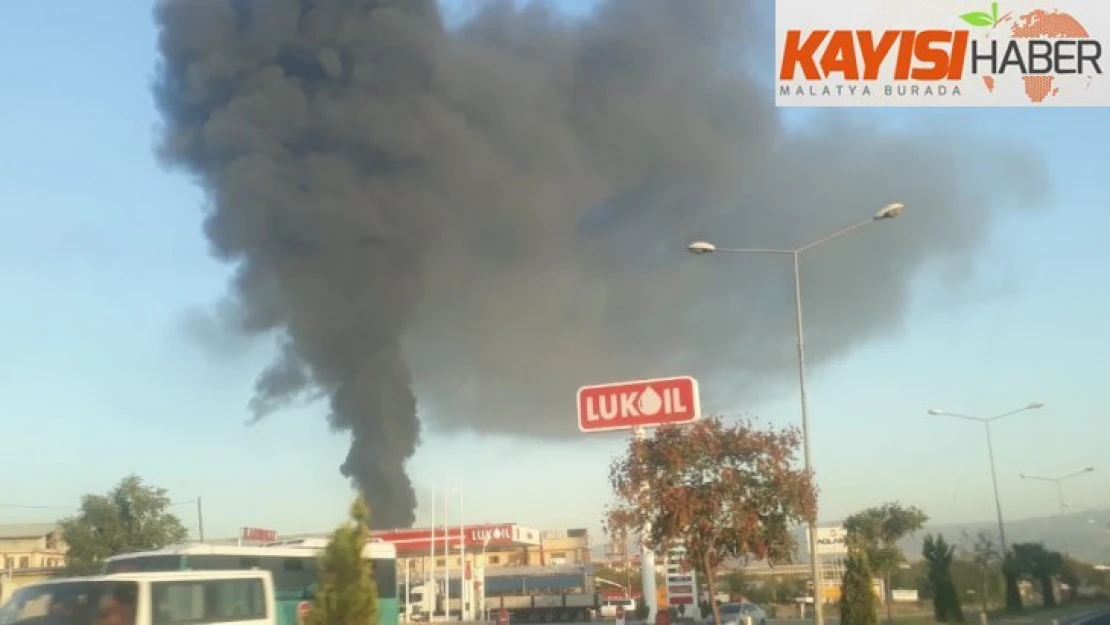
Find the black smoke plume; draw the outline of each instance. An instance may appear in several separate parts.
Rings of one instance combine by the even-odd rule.
[[[447,28],[435,3],[428,0],[163,0],[156,7],[161,63],[154,93],[165,123],[159,149],[166,162],[194,175],[210,200],[205,230],[216,255],[238,267],[233,286],[236,329],[247,334],[278,333],[279,358],[259,376],[251,406],[258,418],[291,401],[327,396],[332,428],[352,433],[351,449],[340,470],[366,492],[379,526],[407,526],[414,521],[415,495],[404,468],[421,439],[412,378],[420,391],[423,421],[443,429],[542,437],[573,435],[573,390],[582,383],[681,373],[699,375],[707,391],[753,394],[788,372],[793,345],[789,267],[769,257],[687,258],[684,243],[700,237],[735,246],[792,247],[839,228],[894,200],[910,205],[907,214],[806,255],[805,273],[810,352],[817,363],[843,354],[854,344],[902,327],[914,274],[936,263],[953,282],[965,278],[997,212],[1038,205],[1044,180],[1042,167],[1017,149],[938,129],[885,130],[870,117],[813,115],[790,128],[773,105],[772,86],[760,70],[767,61],[766,16],[757,2],[738,0],[610,0],[582,19],[567,18],[541,4],[488,3],[459,27]]]

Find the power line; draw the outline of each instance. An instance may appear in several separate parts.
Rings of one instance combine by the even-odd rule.
[[[0,508],[13,509],[51,510],[59,510],[74,511],[79,509],[79,507],[69,506],[58,506],[40,505],[20,504],[0,503]],[[170,502],[168,506],[194,505],[198,502],[197,498],[183,501]]]

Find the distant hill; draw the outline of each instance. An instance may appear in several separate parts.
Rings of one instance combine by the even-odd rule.
[[[1110,509],[1065,515],[1011,520],[1006,521],[1006,535],[1008,543],[1031,542],[1043,542],[1048,548],[1062,552],[1067,552],[1079,560],[1095,564],[1110,564]],[[911,561],[919,560],[925,534],[941,534],[950,542],[961,548],[970,548],[979,532],[984,530],[997,540],[997,523],[993,521],[928,525],[922,532],[903,541],[901,546]],[[798,562],[808,562],[805,546],[805,530],[800,528],[794,532],[800,548]],[[591,552],[595,559],[602,560],[611,550],[609,544],[595,544]],[[630,542],[634,554],[636,547]]]
[[[1110,564],[1110,509],[1058,516],[1040,517],[1005,521],[1007,543],[1042,542],[1050,549],[1069,553],[1078,560],[1096,564]],[[947,540],[963,547],[970,547],[977,533],[981,531],[987,532],[997,540],[997,522],[979,522],[960,524],[942,524],[926,527],[924,531],[902,543],[902,547],[911,559],[920,559],[923,538],[926,533],[942,533]]]

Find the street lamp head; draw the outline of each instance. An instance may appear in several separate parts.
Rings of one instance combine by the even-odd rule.
[[[875,220],[893,219],[901,215],[905,208],[905,205],[901,203],[891,203],[878,210],[874,216]]]
[[[927,411],[929,415],[938,416],[943,416],[945,413],[945,411],[939,408],[931,408]]]
[[[1022,479],[1027,479],[1030,477],[1022,472],[1019,476]]]
[[[1090,466],[1088,467],[1087,467],[1082,471],[1087,472],[1091,472],[1095,471],[1095,468]]]
[[[1039,409],[1045,406],[1044,402],[1040,401],[1033,401],[1027,405],[1027,409]]]
[[[716,251],[716,246],[710,243],[702,241],[698,241],[689,244],[687,247],[688,251],[694,254],[698,254],[698,255],[711,253]]]

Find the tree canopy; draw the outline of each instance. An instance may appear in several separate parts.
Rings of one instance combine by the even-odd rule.
[[[611,465],[610,482],[618,500],[608,511],[606,523],[611,536],[623,537],[650,526],[650,532],[641,538],[658,553],[680,544],[686,548],[687,565],[701,573],[709,588],[715,620],[720,621],[716,602],[715,574],[725,560],[767,560],[773,563],[790,562],[796,546],[790,532],[792,527],[816,516],[816,493],[810,474],[796,465],[801,438],[797,428],[759,428],[746,419],[727,425],[718,417],[709,417],[690,425],[659,427],[651,437],[634,441]]]
[[[912,506],[903,506],[897,502],[889,502],[856,513],[845,519],[844,526],[848,534],[848,539],[856,549],[864,553],[870,569],[884,578],[888,622],[893,623],[891,578],[893,573],[906,559],[898,543],[901,539],[920,530],[929,517],[919,508]]]
[[[844,625],[876,625],[878,604],[872,581],[872,571],[866,549],[849,546],[849,556],[846,558],[840,603],[840,622]]]
[[[927,535],[924,540],[922,554],[927,564],[927,579],[933,590],[934,617],[937,622],[950,623],[964,621],[960,597],[953,580],[951,569],[955,553],[955,546],[948,543],[941,534],[935,535]]]
[[[370,539],[370,512],[364,500],[359,496],[352,505],[349,520],[334,531],[326,548],[319,561],[319,576],[314,604],[307,619],[307,625],[371,625],[378,622],[378,590],[370,569],[370,562],[362,557],[363,549]]]
[[[979,588],[978,592],[983,612],[988,612],[990,599],[996,592],[995,585],[991,582],[999,579],[1000,565],[1002,561],[1002,555],[998,546],[995,542],[993,535],[984,531],[979,531],[975,536],[974,540],[967,552],[970,557],[970,561],[977,578],[975,585]],[[965,537],[969,537],[969,534],[965,533]]]
[[[1064,571],[1064,558],[1059,552],[1048,550],[1042,543],[1018,543],[1011,546],[1012,559],[1015,572],[1036,581],[1041,587],[1042,600],[1045,607],[1051,607],[1056,605],[1053,578]]]
[[[78,514],[58,521],[68,546],[67,559],[67,572],[75,576],[99,573],[105,561],[115,555],[158,548],[183,542],[189,533],[178,517],[169,511],[172,505],[166,489],[146,485],[138,475],[129,475],[106,494],[88,494],[83,497]]]
[[[929,517],[920,509],[914,506],[904,506],[897,502],[889,502],[881,505],[863,510],[850,516],[843,522],[850,540],[855,540],[858,547],[867,553],[870,565],[876,572],[887,574],[906,560],[898,542],[902,539],[920,530]]]

